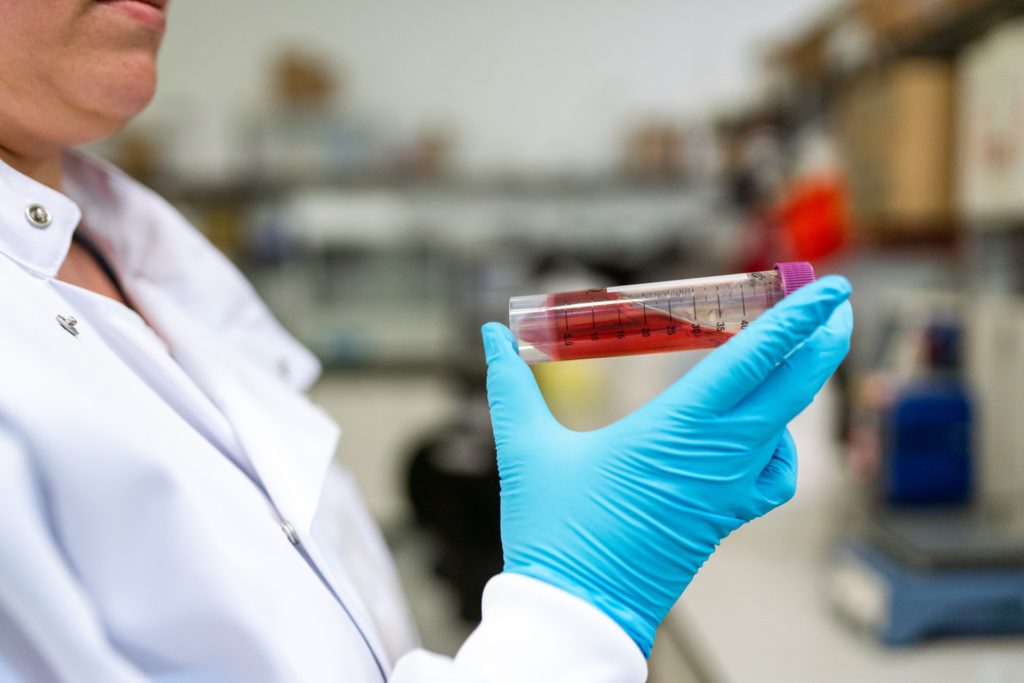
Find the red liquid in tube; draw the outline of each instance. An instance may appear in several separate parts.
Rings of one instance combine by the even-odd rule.
[[[520,354],[527,362],[557,361],[713,348],[724,343],[788,293],[815,278],[809,264],[779,264],[778,270],[602,289],[595,289],[513,298],[510,302],[510,326],[519,346]]]

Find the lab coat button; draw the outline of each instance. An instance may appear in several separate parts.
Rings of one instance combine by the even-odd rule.
[[[74,336],[78,336],[79,332],[76,326],[78,321],[72,316],[57,315],[56,319],[62,328]]]
[[[281,528],[292,545],[298,545],[299,539],[296,530],[290,522],[285,521],[281,524]]]
[[[47,208],[38,204],[29,204],[25,210],[25,215],[30,224],[39,229],[48,227],[52,222],[52,216]]]

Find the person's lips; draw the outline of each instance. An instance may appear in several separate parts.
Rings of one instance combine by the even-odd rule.
[[[167,6],[170,0],[134,0],[132,1],[151,6],[157,9],[164,10]],[[97,2],[104,4],[112,4],[129,0],[94,0]]]
[[[97,4],[119,12],[156,31],[163,31],[166,25],[166,17],[165,10],[169,0],[96,0]]]

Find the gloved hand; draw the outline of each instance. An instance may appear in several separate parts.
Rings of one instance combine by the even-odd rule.
[[[504,325],[489,323],[482,328],[488,365],[487,386],[501,482],[501,525],[505,570],[547,582],[587,601],[614,619],[648,656],[656,628],[706,559],[731,531],[787,501],[795,491],[797,467],[795,444],[785,427],[811,400],[848,352],[852,323],[848,281],[831,275],[794,292],[708,356],[680,380],[638,411],[607,427],[580,433],[561,426],[550,413],[528,366],[518,356],[512,335]]]

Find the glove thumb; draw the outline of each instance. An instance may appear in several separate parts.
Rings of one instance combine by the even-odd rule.
[[[518,432],[528,432],[545,422],[554,420],[540,391],[532,372],[519,355],[511,331],[502,324],[492,322],[483,325],[482,332],[487,364],[487,390],[492,422],[497,443],[501,445],[502,441]]]
[[[756,508],[756,514],[760,516],[785,503],[793,497],[796,491],[798,466],[796,444],[790,432],[787,428],[782,434],[780,441],[771,459],[756,481],[756,485],[761,497]]]

